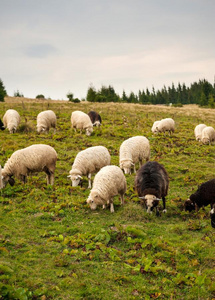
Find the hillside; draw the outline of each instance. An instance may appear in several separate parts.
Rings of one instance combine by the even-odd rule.
[[[214,177],[215,145],[203,145],[195,140],[193,131],[197,124],[202,123],[215,127],[215,111],[211,109],[204,109],[194,105],[188,105],[178,108],[174,107],[118,103],[83,103],[75,104],[67,101],[41,100],[7,97],[4,103],[0,103],[0,116],[1,120],[7,108],[17,109],[21,117],[21,123],[17,132],[11,135],[7,130],[1,131],[0,164],[3,166],[14,151],[36,143],[48,144],[55,148],[58,154],[54,186],[47,186],[44,172],[31,174],[26,185],[17,180],[12,188],[9,184],[1,190],[0,203],[0,299],[127,299],[181,299],[196,300],[215,299],[215,277],[214,273],[215,261],[215,233],[210,224],[209,206],[197,213],[183,212],[183,203],[197,188],[199,184]],[[79,151],[91,146],[102,145],[109,149],[112,164],[119,165],[119,148],[123,140],[135,135],[144,135],[149,139],[151,148],[151,159],[164,165],[169,175],[170,185],[167,201],[167,213],[157,217],[146,213],[145,209],[134,189],[135,174],[126,175],[127,187],[124,208],[116,196],[114,200],[115,213],[111,214],[110,209],[91,211],[86,201],[89,194],[87,178],[84,177],[82,186],[72,187],[71,182],[67,177],[75,157]],[[81,110],[87,113],[91,110],[98,111],[103,119],[101,128],[95,128],[91,137],[72,131],[70,122],[71,114],[73,110]],[[51,109],[57,114],[57,132],[38,135],[36,131],[36,118],[39,111]],[[176,123],[176,130],[172,136],[160,134],[155,136],[151,132],[153,121],[172,116]]]

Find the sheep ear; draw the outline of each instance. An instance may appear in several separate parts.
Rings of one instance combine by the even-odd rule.
[[[8,181],[11,186],[14,186],[15,182],[15,181],[11,176]]]
[[[82,179],[84,178],[79,175],[77,177],[78,178]]]
[[[163,199],[157,198],[156,199],[156,200],[161,201]]]
[[[141,196],[143,197],[138,197],[141,199],[146,199],[145,196]]]
[[[71,178],[71,175],[68,175],[67,178]]]

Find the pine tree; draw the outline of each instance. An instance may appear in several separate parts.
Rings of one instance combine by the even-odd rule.
[[[0,102],[4,102],[4,97],[7,96],[7,93],[2,80],[0,78]]]
[[[95,88],[92,86],[91,86],[88,88],[86,100],[90,102],[95,102],[96,100],[96,96],[97,94]]]

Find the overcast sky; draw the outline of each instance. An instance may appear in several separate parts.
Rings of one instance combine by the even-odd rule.
[[[67,99],[66,94],[71,91],[77,98],[85,98],[90,84],[98,90],[103,85],[107,86],[111,85],[121,97],[123,90],[128,94],[132,91],[136,94],[141,90],[154,86],[156,90],[172,84],[184,83],[188,86],[193,82],[204,78],[213,84],[215,72],[215,0],[53,0],[0,0],[0,76],[9,95],[13,97],[14,91],[19,90],[26,97],[34,98],[39,94],[56,99]]]

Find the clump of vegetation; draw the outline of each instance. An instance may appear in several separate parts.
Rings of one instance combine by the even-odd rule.
[[[14,97],[24,97],[24,96],[19,90],[15,90],[17,91],[14,91]]]
[[[72,102],[74,103],[78,103],[81,101],[77,98],[74,98],[74,97],[73,93],[69,93],[68,92],[67,97],[71,103]]]
[[[7,93],[2,80],[0,78],[0,102],[4,102],[4,97],[7,96]]]
[[[36,99],[45,99],[45,96],[42,94],[40,94],[36,96]]]

